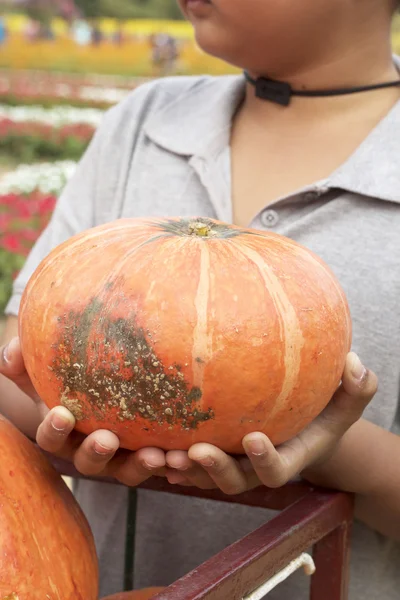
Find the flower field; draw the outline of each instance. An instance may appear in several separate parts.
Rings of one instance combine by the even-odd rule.
[[[34,165],[21,165],[16,169],[3,176],[0,181],[0,196],[5,196],[9,194],[15,194],[27,197],[31,194],[38,192],[41,194],[50,194],[58,196],[64,187],[66,183],[74,173],[76,168],[76,162],[72,161],[58,161],[50,163],[42,163]]]
[[[0,152],[10,158],[14,158],[18,163],[23,161],[30,162],[37,160],[66,159],[79,159],[88,145],[93,135],[95,128],[88,124],[67,124],[57,127],[43,123],[33,121],[21,122],[0,118]]]
[[[22,266],[30,250],[49,221],[55,206],[57,199],[65,184],[72,175],[77,163],[71,162],[64,162],[35,165],[23,165],[0,180],[0,316],[3,311],[11,293],[13,280]]]
[[[0,315],[4,308],[11,294],[12,282],[19,270],[23,265],[27,255],[41,232],[47,224],[50,217],[56,201],[56,196],[33,193],[27,202],[25,197],[19,194],[11,194],[0,196]]]
[[[103,116],[105,109],[122,99],[139,83],[93,77],[72,77],[48,74],[11,73],[1,72],[0,77],[0,166],[2,174],[0,178],[0,316],[11,294],[13,280],[23,264],[30,250],[51,217],[57,198],[76,168],[76,163],[83,154]],[[20,166],[7,171],[6,166],[13,163]],[[69,96],[78,102],[67,105]],[[15,100],[7,102],[6,97]]]
[[[11,70],[0,70],[0,104],[11,106],[28,106],[33,105],[50,108],[57,106],[64,106],[82,108],[96,108],[105,109],[123,100],[138,85],[149,79],[132,77],[132,78],[98,75],[83,75],[63,74],[39,71]]]
[[[69,159],[78,160],[86,148],[103,117],[105,110],[123,99],[138,85],[144,80],[129,80],[92,77],[77,77],[25,72],[14,72],[9,74],[3,70],[0,74],[0,155],[6,156],[18,163],[28,163],[40,160],[62,160]]]
[[[9,106],[0,104],[0,121],[7,120],[16,123],[20,123],[33,122],[48,125],[55,128],[59,128],[63,126],[83,124],[89,125],[94,128],[97,128],[103,117],[104,111],[100,109],[86,108],[79,108],[67,106],[57,106],[49,108],[45,108],[40,106]]]

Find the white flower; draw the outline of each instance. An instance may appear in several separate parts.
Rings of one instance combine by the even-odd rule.
[[[118,88],[101,88],[94,86],[85,86],[79,89],[79,98],[86,101],[105,102],[105,103],[114,104],[118,103],[125,99],[129,94],[130,90]]]
[[[99,109],[85,108],[76,108],[68,106],[59,106],[49,109],[38,106],[9,106],[0,104],[0,119],[9,119],[15,122],[38,122],[57,127],[70,124],[89,124],[96,128],[101,122],[104,115],[104,111]]]
[[[31,165],[21,165],[15,170],[4,175],[0,182],[0,195],[12,193],[21,193],[28,194],[39,189],[42,193],[59,195],[67,182],[73,175],[76,169],[77,163],[73,161],[60,161],[52,163],[43,163]]]

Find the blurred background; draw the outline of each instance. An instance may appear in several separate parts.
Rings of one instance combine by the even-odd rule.
[[[183,20],[174,0],[0,0],[0,330],[4,308],[11,292],[12,283],[33,244],[50,219],[56,200],[99,124],[105,110],[123,99],[132,89],[151,78],[177,74],[222,74],[235,71],[231,67],[206,55],[196,46],[190,25]],[[400,16],[394,23],[393,40],[395,51],[400,53]]]

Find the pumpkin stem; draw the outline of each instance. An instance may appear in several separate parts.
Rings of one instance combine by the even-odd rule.
[[[203,221],[195,221],[189,223],[189,233],[192,235],[196,235],[200,237],[209,237],[212,231],[212,228],[210,224],[202,222]]]

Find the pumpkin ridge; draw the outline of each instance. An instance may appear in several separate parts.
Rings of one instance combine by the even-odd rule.
[[[120,277],[121,272],[123,272],[126,265],[131,257],[143,248],[153,243],[162,238],[167,238],[172,236],[166,234],[162,234],[160,235],[152,236],[146,240],[145,240],[131,250],[130,250],[123,256],[118,264],[118,268],[115,268],[112,273],[106,281],[105,285],[108,286],[113,285],[116,280]]]
[[[350,351],[351,343],[351,333],[352,329],[351,316],[348,303],[344,292],[331,268],[327,264],[322,261],[322,259],[313,252],[300,244],[296,243],[296,248],[299,254],[303,257],[305,261],[310,263],[311,268],[316,268],[321,272],[324,277],[329,276],[330,281],[336,290],[338,297],[340,297],[344,315],[346,320],[347,330],[349,333],[349,343],[348,348]],[[284,238],[281,242],[283,246],[291,250],[290,244]]]
[[[252,262],[257,268],[265,284],[267,291],[272,299],[280,318],[281,340],[284,345],[284,353],[285,375],[282,385],[281,391],[275,402],[274,406],[268,416],[268,420],[272,419],[276,412],[280,410],[282,405],[291,394],[295,386],[300,372],[301,362],[301,350],[304,344],[304,338],[302,334],[297,314],[290,301],[287,295],[273,271],[262,258],[257,251],[253,250],[247,246],[241,246],[238,250]]]
[[[209,274],[210,266],[210,252],[207,245],[203,244],[200,249],[200,268],[199,281],[195,301],[197,320],[193,333],[192,359],[193,379],[194,385],[201,390],[203,389],[204,372],[207,364],[212,354],[211,346],[212,344],[212,332],[208,330],[208,311],[210,288],[210,278]]]

